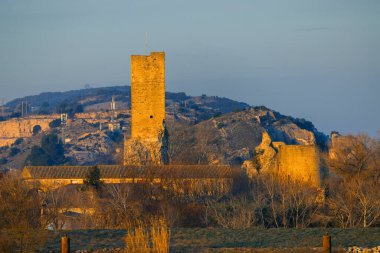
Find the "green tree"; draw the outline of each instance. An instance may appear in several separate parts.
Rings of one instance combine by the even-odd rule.
[[[26,164],[36,166],[44,166],[59,165],[64,163],[65,161],[64,151],[64,147],[62,142],[55,133],[51,133],[53,134],[44,135],[41,140],[41,146],[33,146],[30,154],[26,160]]]
[[[88,186],[94,187],[97,190],[99,190],[101,186],[101,176],[99,168],[95,166],[95,167],[90,170],[86,176],[85,183]]]
[[[40,146],[35,145],[35,146],[32,147],[31,152],[28,156],[26,160],[26,163],[30,165],[36,166],[40,166],[49,165],[51,164],[49,157]]]
[[[41,146],[44,151],[49,157],[51,160],[53,164],[52,165],[56,164],[60,164],[64,163],[65,158],[64,155],[64,147],[62,142],[58,137],[55,133],[43,136],[41,142]]]
[[[49,127],[51,128],[55,128],[61,126],[61,119],[57,119],[53,120],[53,121],[49,123]]]
[[[66,100],[65,100],[57,106],[56,111],[58,113],[68,113],[71,118],[75,113],[79,113],[84,111],[83,105],[80,104],[76,102],[73,103]]]
[[[16,147],[12,147],[10,150],[9,156],[10,155],[12,157],[18,154],[18,152],[19,154],[21,150],[20,149]]]

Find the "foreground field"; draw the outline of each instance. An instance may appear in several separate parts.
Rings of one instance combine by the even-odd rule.
[[[380,245],[380,228],[352,229],[339,229],[333,228],[325,229],[319,228],[297,229],[264,229],[258,228],[239,230],[212,228],[176,228],[171,230],[170,251],[173,252],[295,252],[319,252],[322,245],[322,237],[327,231],[332,237],[332,243],[337,252],[342,252],[341,248],[355,245],[365,247],[372,247]],[[125,230],[76,230],[52,234],[45,250],[49,250],[58,251],[60,246],[60,235],[67,234],[71,239],[72,250],[91,250],[107,248],[125,248],[124,242]]]

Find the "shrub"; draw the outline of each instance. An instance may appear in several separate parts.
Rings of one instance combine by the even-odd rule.
[[[197,203],[190,203],[184,207],[181,213],[182,219],[182,226],[187,227],[199,227],[203,226],[204,222],[205,210],[206,212],[204,205]]]
[[[217,124],[217,128],[220,129],[224,127],[226,125],[222,122],[218,122]]]
[[[6,164],[8,162],[6,158],[2,157],[1,159],[0,157],[0,165]]]
[[[79,104],[76,102],[73,103],[67,100],[65,100],[56,107],[56,112],[59,113],[67,113],[71,118],[75,113],[79,113],[83,112],[83,106],[80,104]]]
[[[19,154],[21,150],[20,149],[16,147],[12,147],[10,150],[10,154],[8,154],[12,157],[18,154],[18,152]]]
[[[10,148],[7,146],[3,146],[1,147],[0,148],[0,153],[1,151],[5,151]]]
[[[61,126],[61,120],[60,119],[56,119],[54,120],[49,123],[49,127],[51,128],[55,128]]]
[[[20,138],[16,139],[16,140],[13,145],[18,145],[22,143],[23,143],[24,139],[23,138]]]
[[[94,167],[94,168],[90,170],[86,177],[85,181],[84,181],[87,186],[91,186],[95,188],[97,190],[99,190],[101,185],[101,178],[100,171],[98,167]]]
[[[125,118],[126,119],[131,118],[131,115],[122,113],[120,113],[117,115],[117,119],[120,119]]]
[[[122,132],[120,131],[107,131],[106,134],[110,139],[117,143],[123,143],[124,139],[124,136]]]

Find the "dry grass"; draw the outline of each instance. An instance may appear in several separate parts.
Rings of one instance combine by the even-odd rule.
[[[166,223],[162,218],[157,220],[153,220],[150,225],[150,230],[145,224],[139,223],[134,229],[129,229],[127,234],[125,238],[126,248],[126,252],[135,253],[169,253],[169,243],[170,233],[167,227]]]
[[[169,252],[169,247],[170,231],[169,231],[165,222],[162,218],[155,223],[153,225],[151,229],[152,251],[152,252],[159,253],[165,253]]]
[[[218,252],[224,250],[227,252],[293,252],[315,252],[322,246],[322,237],[327,231],[332,237],[332,245],[336,250],[351,246],[374,247],[379,245],[380,231],[380,227],[375,227],[371,228],[356,228],[350,229],[328,228],[288,229],[269,229],[259,228],[241,229],[201,228],[174,228],[170,229],[170,245],[170,253]],[[63,234],[67,234],[71,239],[71,247],[73,251],[86,249],[125,248],[125,241],[128,230],[113,229],[111,230],[78,230],[64,231],[56,233],[51,233],[48,241],[43,252],[59,252],[60,248],[60,238]],[[146,231],[151,232],[151,224],[144,226]]]

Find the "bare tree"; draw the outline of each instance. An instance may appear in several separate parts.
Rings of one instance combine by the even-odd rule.
[[[52,225],[55,230],[61,230],[66,222],[64,214],[67,210],[68,206],[64,204],[67,197],[66,188],[59,188],[57,189],[49,189],[41,193],[40,195],[42,198],[43,203],[42,204],[43,206],[41,214],[41,220],[42,224],[46,227]]]
[[[110,207],[109,211],[113,211],[116,216],[117,224],[116,222],[116,227],[122,227],[127,228],[132,220],[137,220],[140,216],[141,207],[139,202],[134,201],[133,196],[133,190],[131,185],[123,184],[113,184],[105,186],[106,192],[110,195],[106,202]]]
[[[361,176],[359,175],[378,177],[380,176],[379,158],[380,154],[380,145],[379,141],[364,134],[356,136],[352,135],[336,137],[337,138],[334,144],[331,148],[330,154],[329,167],[337,173],[344,176]]]
[[[335,183],[330,186],[332,193],[329,203],[332,213],[341,227],[350,227],[359,226],[366,227],[374,225],[379,221],[380,215],[380,194],[378,190],[379,186],[380,166],[380,145],[379,141],[366,135],[358,135],[356,136],[350,135],[348,136],[338,137],[330,153],[329,165],[336,178]]]
[[[207,203],[209,207],[210,211],[210,216],[216,220],[217,224],[223,228],[243,229],[251,227],[254,221],[254,210],[248,200],[244,198],[236,198],[229,199],[229,201],[223,202],[210,201]]]
[[[15,173],[9,173],[0,179],[0,231],[1,237],[0,243],[2,246],[7,245],[7,247],[0,249],[6,252],[13,252],[17,251],[22,252],[30,252],[40,248],[46,241],[47,234],[40,222],[41,198],[40,198],[36,189],[30,189],[21,179],[20,175]]]

